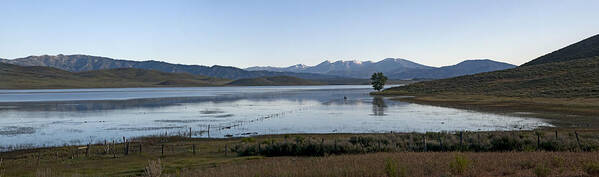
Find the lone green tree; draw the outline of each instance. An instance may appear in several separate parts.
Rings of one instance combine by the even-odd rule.
[[[384,86],[388,78],[385,76],[384,76],[382,72],[376,72],[378,73],[373,73],[370,80],[372,85],[375,90],[379,91],[384,88]]]

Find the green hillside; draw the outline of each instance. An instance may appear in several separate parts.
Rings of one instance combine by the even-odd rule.
[[[540,57],[522,65],[523,66],[529,66],[533,65],[549,63],[554,62],[560,62],[578,59],[588,58],[590,57],[599,56],[599,35],[596,35],[581,41],[558,50]]]
[[[254,78],[242,79],[236,80],[230,83],[228,84],[230,85],[241,86],[275,86],[296,85],[324,85],[324,83],[320,82],[303,79],[289,76],[278,76],[274,77],[264,77]]]
[[[415,97],[406,97],[396,98],[406,101],[470,109],[477,109],[499,111],[547,112],[574,115],[599,115],[599,54],[596,50],[599,46],[599,37],[595,36],[534,60],[522,66],[512,69],[477,74],[439,80],[421,82],[399,87],[391,88],[375,94],[388,95],[417,96]],[[593,121],[584,121],[581,123],[586,125]],[[572,123],[571,119],[566,119],[566,123]],[[582,56],[586,58],[576,58]]]
[[[561,62],[524,66],[512,69],[471,75],[439,80],[421,82],[401,87],[396,87],[385,90],[386,94],[411,94],[415,95],[448,94],[475,94],[499,96],[524,97],[542,97],[565,98],[579,97],[590,98],[599,98],[599,56],[590,58]]]
[[[157,71],[127,68],[125,69],[119,69],[101,70],[85,72],[70,72],[49,67],[24,67],[10,64],[0,63],[0,89],[31,89],[54,88],[97,88],[120,87],[152,87],[175,86],[205,86],[222,85],[230,81],[218,79],[202,76],[180,73],[166,73]]]

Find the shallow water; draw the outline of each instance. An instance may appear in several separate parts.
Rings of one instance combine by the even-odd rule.
[[[379,97],[372,97],[368,94],[371,90],[369,86],[287,86],[283,87],[213,87],[191,88],[137,88],[115,89],[67,89],[45,90],[0,90],[0,151],[21,146],[51,146],[67,144],[83,144],[123,139],[123,136],[129,137],[166,134],[170,135],[188,133],[191,127],[193,137],[212,137],[245,136],[269,134],[298,133],[353,133],[400,132],[477,131],[534,129],[543,126],[552,126],[548,122],[532,117],[520,117],[509,115],[496,114],[394,101]]]

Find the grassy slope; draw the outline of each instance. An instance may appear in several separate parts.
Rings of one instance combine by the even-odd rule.
[[[157,71],[136,69],[119,69],[103,70],[75,73],[70,72],[48,67],[24,67],[15,65],[0,63],[0,89],[26,89],[57,88],[94,88],[117,87],[150,87],[173,86],[206,86],[221,85],[229,81],[218,79],[181,73],[166,73]]]
[[[403,98],[398,99],[412,102],[468,108],[475,107],[485,109],[544,112],[550,112],[593,116],[599,114],[599,56],[591,58],[527,66],[522,66],[517,68],[440,80],[422,82],[400,87],[391,88],[376,94],[387,95],[409,95],[417,97]]]
[[[230,85],[243,86],[267,86],[265,85],[274,86],[295,85],[324,85],[325,83],[308,80],[289,76],[278,76],[274,77],[264,77],[256,78],[242,79],[236,80],[228,84]]]
[[[525,64],[522,66],[529,66],[554,62],[560,62],[597,56],[599,56],[599,35],[595,35],[586,39],[553,52],[540,57]]]
[[[599,57],[595,57],[584,59],[520,67],[512,69],[458,77],[454,78],[416,83],[402,87],[398,87],[387,89],[385,93],[414,94],[480,94],[498,96],[523,97],[569,98],[574,98],[578,97],[587,98],[599,98]]]

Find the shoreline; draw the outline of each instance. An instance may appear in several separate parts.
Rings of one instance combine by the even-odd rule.
[[[371,92],[371,96],[382,96],[394,100],[412,103],[454,108],[494,113],[502,113],[512,114],[523,113],[532,115],[536,117],[550,120],[558,126],[564,128],[599,128],[599,98],[536,98],[514,97],[457,94],[449,95],[401,94],[388,91],[386,92]]]

